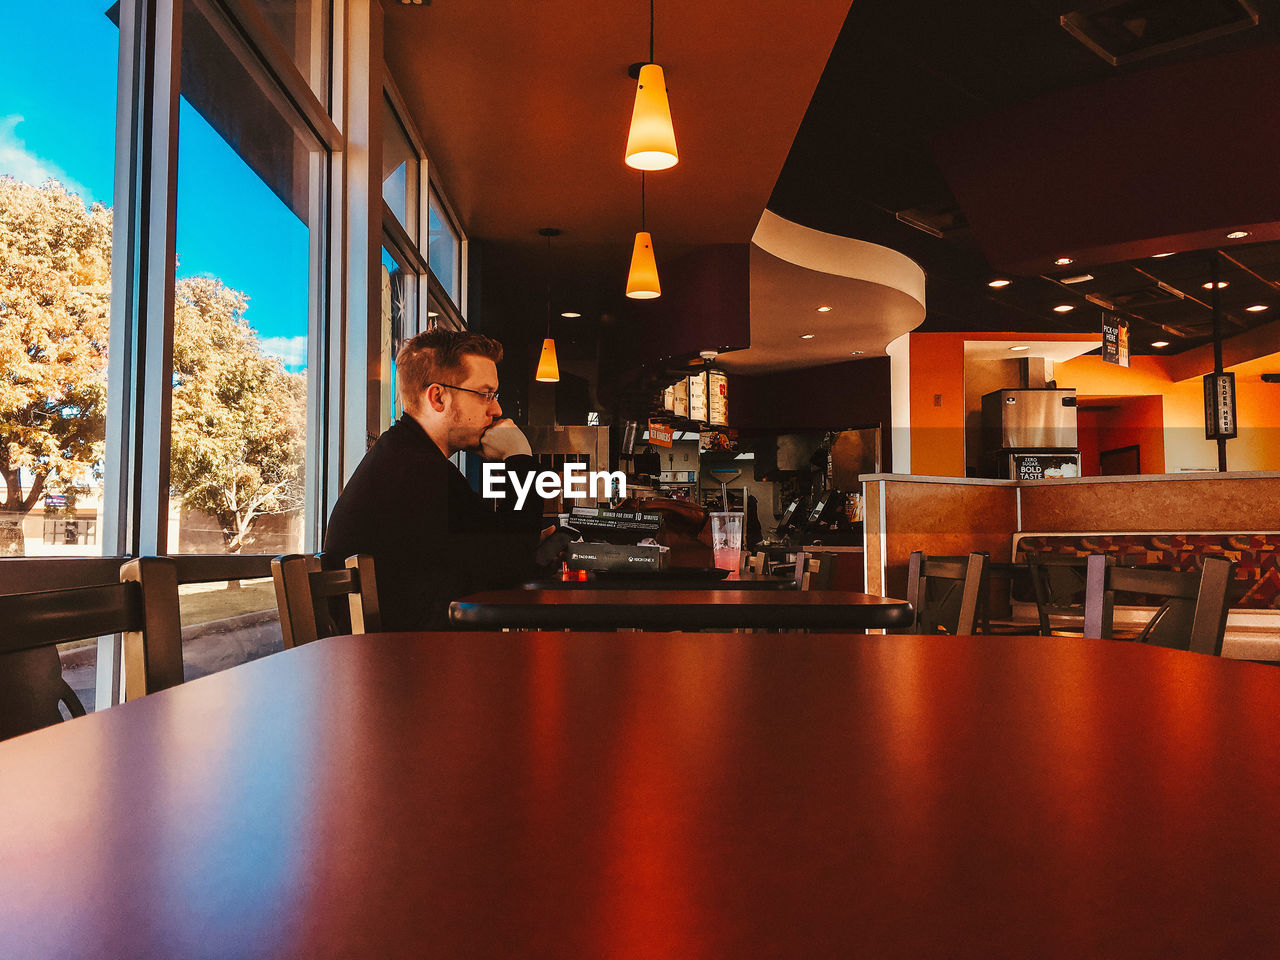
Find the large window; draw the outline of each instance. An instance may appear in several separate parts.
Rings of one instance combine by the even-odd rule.
[[[462,247],[460,233],[434,186],[430,190],[429,216],[429,263],[433,274],[447,295],[455,305],[461,307],[462,262],[461,251]]]
[[[316,96],[327,106],[329,83],[330,4],[327,0],[252,0],[254,4],[275,37],[282,45]]]
[[[418,154],[404,125],[390,99],[383,96],[382,140],[383,198],[391,212],[410,238],[415,237],[417,230],[418,185],[420,164]]]
[[[175,306],[174,312],[169,545],[171,552],[284,553],[303,549],[309,331],[317,317],[322,259],[316,256],[321,219],[317,197],[324,168],[322,147],[300,117],[282,106],[285,101],[266,74],[219,20],[221,14],[209,3],[191,0],[184,6],[178,156]]]
[[[55,30],[50,29],[49,10],[34,4],[11,4],[4,13],[5,44],[0,61],[0,371],[0,555],[99,555],[109,319],[118,33],[104,2],[61,3]]]
[[[4,9],[5,45],[0,70],[0,554],[282,553],[318,549],[325,507],[333,502],[373,419],[395,416],[393,355],[401,340],[434,323],[462,326],[465,238],[438,184],[430,188],[427,155],[404,106],[387,82],[386,116],[366,117],[358,107],[385,80],[375,54],[379,5],[345,4],[335,19],[329,0],[65,0],[57,5],[10,4]],[[240,583],[181,588],[183,625],[273,631],[253,617],[275,606],[266,584]],[[255,655],[240,637],[183,651],[193,675]],[[97,646],[96,690],[99,706],[112,702],[120,690],[120,647],[108,639]],[[366,311],[368,252],[366,238],[382,245],[387,297],[382,316]],[[87,706],[95,699],[93,643],[66,670]],[[364,158],[384,153],[384,190],[369,203]],[[366,323],[383,325],[382,370],[371,369]],[[341,96],[331,90],[335,49],[343,64]],[[381,412],[368,379],[384,379]]]
[[[55,30],[44,5],[8,4],[4,11],[4,52],[0,59],[0,556],[84,556],[101,554],[108,339],[111,308],[111,269],[118,31],[105,2],[60,3]],[[59,646],[64,676],[87,709],[95,708],[97,644],[90,639]]]
[[[385,246],[381,250],[381,357],[380,364],[382,389],[381,412],[381,425],[384,430],[403,412],[396,389],[396,372],[394,360],[403,342],[416,333],[417,299],[417,275],[405,266],[406,256]]]

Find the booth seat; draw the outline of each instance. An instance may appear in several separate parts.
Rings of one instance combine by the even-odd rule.
[[[1013,535],[1013,560],[1024,561],[1029,552],[1073,556],[1108,554],[1124,565],[1160,565],[1178,571],[1198,570],[1204,557],[1216,556],[1235,561],[1235,578],[1223,655],[1235,658],[1280,661],[1280,532],[1270,531],[1185,532],[1143,533],[1122,532],[1064,533],[1040,532]]]

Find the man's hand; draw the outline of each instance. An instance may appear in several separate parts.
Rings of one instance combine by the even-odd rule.
[[[534,561],[537,566],[548,566],[555,562],[563,560],[567,557],[569,545],[573,542],[573,538],[564,530],[553,526],[541,530],[540,544],[535,553]]]
[[[531,455],[531,448],[529,442],[520,429],[509,419],[504,418],[495,422],[485,430],[481,437],[481,452],[488,460],[503,460],[516,455]]]

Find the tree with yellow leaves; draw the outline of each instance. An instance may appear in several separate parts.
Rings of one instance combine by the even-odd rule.
[[[71,494],[84,489],[101,460],[104,442],[105,375],[110,295],[111,211],[97,203],[89,207],[54,180],[36,187],[3,175],[0,179],[0,475],[4,498],[0,503],[0,555],[24,552],[20,520],[48,493]]]
[[[262,353],[256,333],[245,319],[246,297],[212,276],[179,279],[176,289],[173,377],[173,426],[171,444],[171,488],[187,507],[208,513],[219,521],[228,552],[240,553],[257,519],[269,514],[287,513],[302,507],[306,396],[305,375],[286,372],[280,360]]]
[[[71,500],[99,474],[104,447],[107,348],[110,300],[111,211],[98,203],[88,207],[54,180],[38,187],[0,176],[0,476],[4,497],[0,502],[0,554],[23,554],[22,518],[48,493],[67,493]],[[286,372],[279,359],[263,354],[255,331],[245,319],[246,297],[211,276],[177,280],[174,331],[170,493],[188,507],[216,517],[229,552],[240,552],[261,516],[291,512],[302,506],[306,375]]]

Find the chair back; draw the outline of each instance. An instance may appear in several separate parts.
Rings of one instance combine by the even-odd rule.
[[[829,590],[834,574],[834,560],[830,554],[820,556],[801,551],[797,553],[794,580],[796,588],[802,590]]]
[[[85,715],[84,706],[62,676],[56,644],[120,633],[123,637],[126,700],[182,683],[181,629],[178,602],[176,564],[166,557],[147,557],[127,561],[119,568],[120,583],[29,592],[0,596],[0,739],[61,721],[60,704],[73,716]]]
[[[972,553],[965,557],[929,557],[917,550],[909,556],[907,597],[915,613],[914,623],[893,632],[926,634],[943,632],[954,635],[974,634],[986,571],[987,558],[985,554]]]
[[[1135,640],[1142,642],[1216,656],[1221,654],[1229,603],[1228,591],[1234,574],[1235,563],[1222,557],[1205,557],[1200,571],[1170,571],[1111,566],[1104,555],[1088,556],[1084,622],[1084,637],[1112,639],[1115,599],[1117,593],[1129,593],[1162,600],[1154,615]]]
[[[347,597],[351,631],[355,633],[376,632],[382,628],[372,556],[361,554],[347,558],[344,569],[324,570],[319,556],[291,554],[277,557],[270,562],[275,587],[284,647],[288,648],[346,631],[334,614],[329,599],[343,596]]]
[[[1027,551],[1027,564],[1036,602],[1040,636],[1051,636],[1053,632],[1052,617],[1071,617],[1083,623],[1086,580],[1087,557]]]

